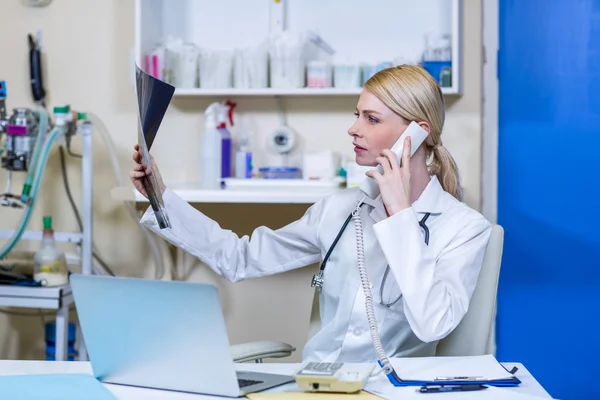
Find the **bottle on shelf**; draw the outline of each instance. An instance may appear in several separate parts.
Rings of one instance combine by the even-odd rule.
[[[68,277],[69,273],[67,267],[65,254],[57,247],[54,237],[54,231],[52,227],[52,218],[49,216],[43,216],[43,223],[44,227],[41,247],[34,257],[34,280],[43,286],[48,287],[66,285],[68,282]]]
[[[237,103],[227,99],[226,105],[229,106],[229,121],[231,125],[232,134],[236,139],[236,146],[234,158],[234,174],[236,179],[248,179],[252,178],[252,172],[253,168],[252,163],[252,155],[250,139],[251,131],[247,121],[237,125],[234,124],[233,111]]]
[[[236,178],[241,179],[248,179],[252,178],[252,154],[250,144],[250,135],[246,128],[240,132],[238,147],[236,152],[235,165],[235,172]]]
[[[222,140],[221,134],[217,128],[217,113],[221,103],[214,102],[205,109],[205,128],[201,140],[201,169],[200,174],[201,178],[200,183],[202,189],[219,189],[221,180],[221,162]]]
[[[228,178],[232,176],[232,135],[230,131],[227,127],[227,115],[232,112],[232,106],[219,103],[217,114],[217,128],[221,136],[221,178]]]

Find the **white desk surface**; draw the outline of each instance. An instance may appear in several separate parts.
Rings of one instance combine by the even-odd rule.
[[[89,362],[42,361],[3,360],[0,363],[0,375],[46,374],[67,373],[87,373],[92,374],[92,369]],[[222,397],[199,395],[116,385],[104,384],[114,395],[119,400],[139,399],[150,400],[158,399],[165,400],[183,400],[226,399]],[[524,366],[518,363],[503,363],[507,368],[518,367],[519,369],[516,375],[523,383],[517,388],[502,388],[501,390],[511,391],[525,395],[536,396],[540,398],[552,398],[535,379]],[[299,364],[267,363],[262,364],[246,363],[235,364],[239,370],[255,371],[288,374],[292,374]],[[298,391],[299,389],[294,382],[271,390],[280,392],[285,391]],[[460,393],[449,393],[447,394],[436,394],[434,398],[439,399],[450,397],[459,399]],[[502,398],[497,396],[487,397],[484,392],[479,392],[481,399],[494,398]]]

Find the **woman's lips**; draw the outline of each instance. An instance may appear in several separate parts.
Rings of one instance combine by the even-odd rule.
[[[366,149],[361,147],[357,145],[355,145],[354,147],[354,151],[357,153],[364,152],[368,151]]]

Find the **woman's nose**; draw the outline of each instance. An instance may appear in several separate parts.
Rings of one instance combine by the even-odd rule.
[[[358,120],[356,120],[351,126],[348,130],[348,134],[351,136],[356,137],[354,136],[359,136],[359,132],[357,126]]]

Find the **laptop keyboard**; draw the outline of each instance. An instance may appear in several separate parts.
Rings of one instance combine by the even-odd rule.
[[[240,388],[246,387],[251,385],[260,384],[264,382],[265,381],[261,381],[246,379],[238,379],[238,383]]]

